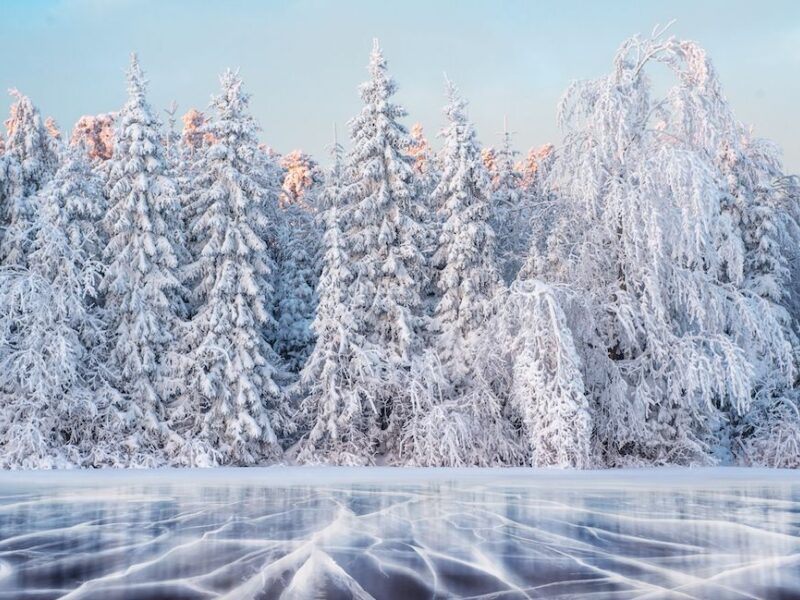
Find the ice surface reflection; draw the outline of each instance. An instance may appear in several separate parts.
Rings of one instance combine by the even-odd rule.
[[[688,484],[672,477],[674,485],[659,481],[658,471],[642,472],[643,482],[611,471],[582,480],[582,475],[539,476],[536,472],[514,471],[499,477],[488,471],[485,477],[445,471],[435,477],[395,479],[387,468],[377,471],[376,481],[327,476],[315,483],[315,470],[271,470],[248,470],[227,481],[213,473],[197,471],[156,477],[94,476],[18,479],[5,472],[0,479],[0,599],[90,598],[95,599],[296,598],[638,598],[800,598],[800,478],[790,474],[759,483],[742,477],[705,483],[695,472]]]

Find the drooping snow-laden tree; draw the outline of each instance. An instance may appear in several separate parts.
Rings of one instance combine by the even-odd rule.
[[[2,396],[2,463],[6,466],[33,468],[118,464],[115,434],[125,427],[126,416],[117,402],[117,395],[108,384],[109,379],[105,366],[103,320],[95,301],[101,268],[98,258],[103,239],[97,223],[104,212],[104,199],[100,182],[93,174],[82,149],[74,148],[68,151],[63,164],[37,200],[38,208],[32,224],[28,269],[5,268],[0,275],[0,323],[2,376],[0,386]]]
[[[0,228],[0,236],[4,234],[3,230],[7,224],[6,213],[7,201],[10,194],[10,178],[15,176],[13,161],[5,155],[5,139],[0,132]],[[2,237],[0,237],[0,243],[2,243]]]
[[[669,56],[665,53],[661,59],[668,64],[677,77],[677,82],[663,102],[663,106],[654,108],[657,120],[655,126],[663,136],[663,143],[681,144],[707,156],[717,171],[722,193],[721,204],[737,235],[726,242],[734,247],[725,249],[725,276],[732,281],[777,304],[785,302],[788,279],[787,255],[781,246],[797,238],[797,198],[791,198],[792,180],[784,175],[779,149],[771,142],[757,138],[737,120],[731,107],[723,95],[721,84],[712,63],[705,50],[693,42],[672,40]]]
[[[763,466],[775,468],[800,468],[800,401],[797,397],[797,392],[793,390],[779,395],[756,401],[738,427],[737,446],[733,450],[741,463],[750,466]]]
[[[516,167],[515,158],[517,152],[513,149],[511,132],[504,126],[501,147],[494,152],[493,160],[492,187],[491,224],[496,236],[495,249],[501,277],[509,285],[514,279],[521,267],[527,250],[530,228],[530,213],[522,187],[522,177]]]
[[[28,246],[30,240],[31,226],[36,210],[35,201],[36,195],[52,177],[58,167],[59,142],[48,133],[39,112],[28,97],[12,89],[11,94],[15,99],[9,119],[5,123],[8,136],[5,146],[3,176],[3,181],[0,185],[1,214],[4,230],[0,245],[0,259],[5,266],[26,266]]]
[[[107,191],[109,204],[104,223],[109,240],[103,254],[105,270],[100,289],[105,298],[111,344],[108,361],[118,375],[118,385],[128,400],[134,424],[125,444],[133,462],[142,453],[148,465],[168,459],[181,442],[168,425],[166,407],[174,391],[174,377],[182,298],[174,220],[178,212],[177,190],[173,180],[167,176],[160,124],[146,99],[146,80],[136,57],[132,55],[128,74],[128,100],[118,115],[113,157],[109,162]]]
[[[796,248],[800,247],[800,188],[797,177],[787,177],[784,173],[778,148],[771,142],[753,137],[752,132],[740,124],[723,95],[719,80],[710,59],[702,48],[692,42],[680,42],[677,52],[681,60],[673,62],[672,67],[680,78],[668,100],[668,110],[663,112],[661,128],[685,144],[710,157],[717,172],[722,192],[721,205],[730,230],[721,246],[725,260],[723,278],[768,302],[773,313],[782,320],[786,337],[797,347],[797,312],[790,291],[794,278],[789,266],[797,257]],[[732,453],[741,460],[751,463],[759,459],[753,452],[741,452],[749,443],[747,439],[755,431],[786,431],[786,424],[761,422],[779,417],[795,421],[789,426],[799,429],[798,410],[785,410],[788,405],[796,405],[796,397],[777,366],[766,361],[760,370],[750,412],[744,415],[738,410],[727,410],[725,437],[720,445],[730,445]],[[774,462],[771,457],[765,457],[765,465]]]
[[[490,378],[484,377],[494,369],[486,369],[481,358],[473,363],[474,382],[468,387],[454,388],[435,351],[428,350],[414,358],[410,371],[408,395],[411,407],[411,417],[404,422],[392,462],[416,466],[479,467],[507,466],[523,464],[524,448],[511,420],[504,415],[501,397],[492,389]]]
[[[592,435],[593,423],[584,376],[584,368],[565,314],[555,291],[545,284],[536,280],[514,282],[501,303],[501,308],[488,337],[495,345],[495,352],[504,354],[505,362],[511,369],[508,405],[512,417],[521,424],[523,446],[526,450],[526,463],[535,466],[551,466],[585,468],[592,465]]]
[[[406,129],[397,121],[406,114],[404,109],[391,101],[397,86],[387,72],[387,65],[376,40],[369,62],[370,79],[360,87],[364,108],[350,123],[352,148],[347,157],[346,207],[341,216],[345,245],[350,258],[353,277],[348,305],[363,337],[382,350],[382,362],[373,366],[376,371],[385,373],[385,379],[395,381],[397,385],[386,385],[376,378],[376,387],[369,392],[379,412],[376,423],[383,432],[380,437],[390,445],[407,410],[406,395],[402,381],[409,368],[413,356],[420,348],[420,332],[423,328],[420,291],[425,284],[425,259],[421,249],[423,232],[421,225],[425,211],[420,199],[411,159],[407,153],[409,139]]]
[[[667,99],[667,109],[660,112],[661,121],[657,126],[668,135],[711,158],[720,182],[723,217],[729,230],[721,246],[724,263],[722,278],[766,300],[774,314],[782,321],[787,339],[797,348],[795,312],[790,294],[792,275],[789,266],[797,255],[795,249],[800,247],[800,189],[797,178],[784,176],[779,149],[771,142],[757,138],[737,120],[731,107],[724,97],[717,73],[705,50],[694,42],[679,42],[670,65],[679,80]],[[792,427],[799,428],[798,411],[784,411],[787,405],[796,402],[796,396],[789,388],[787,379],[780,372],[781,366],[765,362],[759,372],[751,410],[747,415],[727,407],[724,435],[718,446],[730,445],[733,454],[750,463],[758,458],[751,453],[747,456],[739,456],[752,430],[782,429],[777,423],[760,423],[761,418],[773,419],[776,415],[795,420]]]
[[[595,411],[599,419],[614,413],[617,424],[597,423],[597,428],[607,436],[601,443],[608,462],[615,464],[631,460],[692,463],[707,460],[709,445],[723,415],[720,406],[742,413],[748,410],[761,375],[766,371],[788,383],[794,376],[793,354],[779,316],[768,301],[735,283],[737,277],[722,274],[744,261],[734,258],[736,232],[722,209],[719,173],[707,152],[686,141],[687,132],[669,130],[679,102],[654,101],[646,69],[653,62],[664,62],[684,81],[696,67],[687,50],[692,44],[656,35],[649,39],[633,37],[618,52],[611,75],[594,81],[576,83],[566,92],[560,108],[560,121],[567,133],[552,175],[563,205],[549,241],[548,277],[570,284],[590,299],[597,333],[623,380]],[[680,84],[670,91],[667,99],[679,97]]]
[[[83,461],[75,440],[86,437],[95,405],[94,394],[81,378],[92,373],[83,369],[87,351],[81,340],[81,333],[88,320],[83,307],[72,303],[75,299],[37,273],[4,266],[0,271],[0,340],[3,346],[0,356],[2,371],[0,378],[0,465],[5,468],[54,468],[81,465]]]
[[[299,414],[305,434],[298,445],[298,461],[309,463],[322,462],[349,465],[368,464],[373,460],[375,449],[374,423],[378,408],[373,399],[374,390],[380,385],[383,351],[364,337],[349,299],[354,276],[342,227],[342,216],[349,206],[343,196],[345,186],[340,144],[333,142],[333,166],[326,175],[324,187],[319,199],[325,230],[323,242],[322,270],[317,288],[318,304],[312,327],[316,343],[300,375],[297,389],[302,397]]]
[[[465,376],[471,362],[475,339],[491,315],[492,300],[497,293],[500,283],[494,257],[494,233],[490,225],[491,182],[482,162],[474,128],[467,118],[465,102],[454,85],[448,81],[447,86],[448,103],[444,111],[448,122],[441,134],[445,141],[441,179],[432,194],[433,203],[441,207],[439,212],[442,223],[436,252],[433,258],[435,284],[439,292],[439,299],[432,322],[432,328],[437,334],[437,352],[455,382]]]
[[[268,204],[277,202],[275,191],[264,185],[263,159],[257,138],[258,125],[249,113],[249,95],[242,89],[242,81],[236,72],[228,70],[221,77],[221,92],[211,101],[214,115],[207,127],[213,142],[199,152],[189,205],[191,235],[198,243],[195,259],[188,269],[190,280],[196,282],[192,300],[196,310],[186,333],[187,357],[181,399],[173,412],[174,423],[190,441],[182,459],[198,466],[221,464],[252,464],[282,456],[278,435],[292,427],[284,412],[282,392],[276,380],[278,369],[277,356],[265,337],[265,330],[276,327],[268,308],[273,294],[274,265],[265,237],[270,225]]]

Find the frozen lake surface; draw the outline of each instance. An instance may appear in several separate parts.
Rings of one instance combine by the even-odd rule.
[[[278,468],[117,472],[0,472],[0,600],[65,598],[100,599],[298,598],[496,598],[699,598],[800,598],[800,472],[747,469],[660,469],[590,472],[572,472],[517,469],[485,470]]]

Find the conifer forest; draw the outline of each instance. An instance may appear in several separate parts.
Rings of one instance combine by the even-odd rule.
[[[364,83],[348,82],[362,107],[331,141],[329,156],[275,153],[252,113],[247,85],[237,69],[223,72],[209,104],[183,113],[151,104],[145,68],[133,53],[127,68],[127,101],[114,112],[87,116],[64,129],[40,113],[34,100],[13,89],[0,154],[0,466],[9,469],[291,465],[523,466],[589,469],[670,465],[800,467],[800,179],[783,169],[780,149],[738,120],[710,57],[701,45],[658,31],[625,39],[600,78],[576,82],[564,91],[557,112],[562,138],[521,153],[508,129],[496,146],[483,145],[457,81],[442,79],[440,121],[429,138],[399,104],[389,62],[377,40],[365,57]]]

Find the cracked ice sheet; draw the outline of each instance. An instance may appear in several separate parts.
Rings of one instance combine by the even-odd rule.
[[[0,600],[38,599],[341,598],[800,598],[800,472],[750,469],[663,469],[583,472],[521,469],[430,469],[274,467],[257,469],[55,472],[0,472]]]

